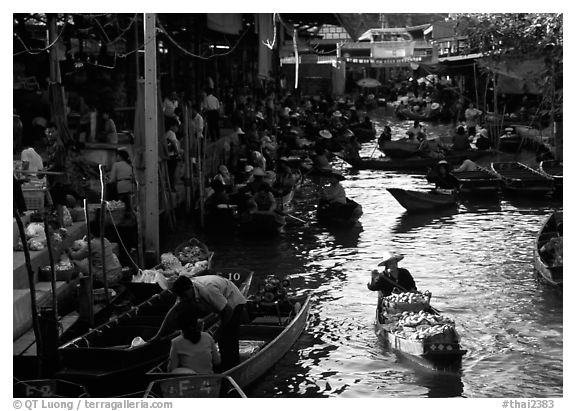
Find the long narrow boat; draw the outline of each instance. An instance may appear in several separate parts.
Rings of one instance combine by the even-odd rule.
[[[508,193],[518,195],[543,196],[552,191],[554,182],[553,178],[547,176],[519,162],[493,162],[491,165],[493,171],[502,179],[503,185],[503,190]]]
[[[130,382],[136,383],[136,378],[167,358],[171,339],[177,335],[178,330],[151,343],[145,342],[156,334],[167,312],[174,304],[176,298],[170,291],[163,291],[119,316],[58,348],[61,369],[55,374],[58,378],[84,385],[93,396],[109,395],[119,390],[130,392]],[[217,274],[230,278],[247,296],[254,272],[241,269],[225,269]],[[200,320],[205,329],[218,323],[218,316],[210,312]]]
[[[541,250],[551,239],[557,238],[559,242],[563,232],[559,232],[559,226],[563,221],[563,211],[558,211],[551,214],[547,217],[537,235],[534,246],[534,267],[538,275],[546,282],[554,286],[563,286],[563,265],[554,265],[553,256]]]
[[[454,172],[452,173],[460,184],[459,193],[465,195],[496,195],[500,191],[502,180],[494,173],[490,170],[479,166],[477,166],[477,170],[473,171]]]
[[[563,190],[563,162],[559,160],[548,160],[540,162],[539,167],[539,171],[545,175],[554,179],[554,194],[558,196],[562,196]]]
[[[434,210],[452,207],[457,204],[456,196],[452,193],[445,193],[434,190],[429,192],[410,190],[406,190],[398,188],[387,188],[391,195],[409,212],[426,212]]]
[[[244,389],[261,377],[281,359],[290,349],[302,333],[306,326],[311,304],[311,296],[298,299],[290,299],[290,302],[278,303],[257,303],[251,300],[247,305],[247,309],[250,319],[250,323],[241,325],[240,330],[240,346],[241,362],[236,366],[223,372],[224,376],[230,377],[240,388]],[[185,377],[176,377],[172,374],[166,372],[166,363],[151,370],[147,375],[152,381],[148,388],[146,395],[165,396],[171,392],[162,387],[168,384],[172,387],[175,380],[180,381]],[[184,396],[202,396],[197,393],[189,393]],[[173,396],[180,396],[180,392],[172,392]]]
[[[425,336],[417,335],[424,330],[419,326],[413,327],[404,326],[399,328],[397,320],[384,309],[382,304],[379,304],[376,310],[376,319],[375,324],[377,334],[384,339],[392,349],[408,355],[417,362],[440,369],[448,369],[460,365],[462,357],[466,354],[467,350],[462,349],[460,342],[460,338],[454,326],[448,327],[440,334],[423,337]],[[439,316],[439,312],[432,307],[428,306],[423,312],[432,316]],[[379,290],[379,296],[381,297],[381,293]]]
[[[401,159],[411,157],[417,155],[420,144],[418,142],[414,142],[407,139],[396,140],[384,141],[379,145],[379,149],[388,157],[392,159]]]
[[[343,157],[341,158],[354,168],[361,170],[367,169],[397,171],[409,171],[424,172],[429,168],[436,164],[439,160],[438,158],[423,158],[417,156],[404,159],[392,159],[385,157],[376,158],[368,157],[355,158],[349,157]],[[450,153],[443,158],[451,164],[460,164],[464,159],[476,160],[484,156],[491,154],[492,150],[466,150],[466,151]]]

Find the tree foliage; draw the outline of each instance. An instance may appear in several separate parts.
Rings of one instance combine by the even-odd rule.
[[[506,56],[514,57],[521,56],[525,57],[540,56],[552,52],[557,59],[562,57],[563,33],[563,14],[541,13],[499,13],[477,14],[462,14],[457,16],[457,32],[468,37],[470,52],[479,52],[487,56],[496,58]]]

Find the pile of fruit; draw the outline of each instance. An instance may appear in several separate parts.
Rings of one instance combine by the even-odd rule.
[[[442,337],[443,340],[453,340],[455,337],[454,321],[447,317],[437,314],[433,314],[423,311],[416,313],[404,312],[395,316],[396,324],[391,329],[393,333],[415,340],[425,340],[434,337]]]
[[[270,303],[277,302],[275,301],[282,302],[287,301],[288,297],[288,289],[290,286],[290,279],[288,276],[281,279],[274,275],[268,275],[258,289],[253,299],[257,303],[263,302]]]
[[[384,309],[394,312],[403,311],[416,311],[423,310],[428,308],[431,295],[427,290],[425,293],[415,292],[392,293],[392,294],[383,298],[382,303]]]
[[[189,263],[194,264],[200,261],[209,259],[209,252],[201,247],[192,245],[190,246],[186,246],[180,251],[176,253],[178,260],[183,264],[187,264]]]

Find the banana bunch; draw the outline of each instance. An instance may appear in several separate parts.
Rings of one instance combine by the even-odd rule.
[[[422,325],[427,325],[431,326],[440,325],[453,325],[454,321],[447,317],[443,316],[439,314],[432,314],[421,310],[417,313],[403,312],[397,321],[400,326],[416,327]]]
[[[425,293],[415,292],[402,292],[397,294],[393,293],[390,295],[383,298],[385,305],[390,306],[394,306],[400,303],[406,303],[410,304],[417,303],[421,303],[426,304],[429,300],[430,292]]]
[[[436,325],[428,327],[423,328],[409,335],[409,339],[420,340],[424,340],[429,338],[435,336],[442,334],[448,336],[454,336],[454,328],[453,324],[443,324],[441,325]]]
[[[208,257],[205,252],[201,247],[195,246],[186,246],[179,252],[177,256],[180,261],[184,264],[191,263],[193,264],[199,261],[204,260]]]

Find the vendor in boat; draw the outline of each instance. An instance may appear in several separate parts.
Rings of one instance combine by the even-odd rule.
[[[178,326],[178,319],[182,312],[194,317],[198,317],[213,312],[219,314],[221,323],[214,337],[218,344],[222,360],[222,369],[228,369],[239,364],[239,328],[246,316],[245,306],[247,300],[233,282],[223,277],[216,275],[204,275],[192,278],[180,275],[175,281],[171,290],[178,298],[175,304],[167,313],[161,326],[157,333],[149,342],[156,340],[175,331]]]
[[[227,194],[225,186],[220,179],[214,178],[210,185],[213,191],[207,198],[205,201],[205,207],[208,214],[216,212],[219,204],[230,204],[230,199],[228,194]]]
[[[490,148],[490,143],[488,130],[486,129],[481,129],[476,138],[475,144],[477,149],[480,150],[486,150]]]
[[[99,212],[97,212],[96,217],[89,224],[91,238],[90,240],[90,251],[87,243],[77,243],[71,248],[66,251],[70,259],[83,275],[88,275],[90,264],[93,277],[93,285],[96,289],[102,287],[104,283],[103,279],[104,277],[103,265],[105,265],[107,282],[108,286],[117,284],[121,280],[122,274],[122,267],[117,257],[112,250],[112,245],[108,239],[104,238],[104,249],[102,249],[102,245],[100,229]]]
[[[408,136],[409,140],[414,141],[416,141],[423,137],[425,141],[425,130],[418,120],[415,120],[413,126],[406,133]]]
[[[178,318],[178,322],[181,334],[173,339],[172,338],[168,364],[168,372],[179,374],[214,374],[214,366],[220,365],[221,361],[220,353],[213,338],[209,333],[201,331],[196,317],[192,316],[185,312],[180,312]]]
[[[229,171],[225,164],[221,164],[218,168],[218,173],[214,176],[214,180],[218,180],[221,181],[226,191],[229,192],[233,191],[234,185],[234,177]]]
[[[383,131],[380,136],[378,140],[378,145],[381,146],[386,142],[391,141],[392,139],[392,131],[390,127],[386,124],[383,129]]]
[[[380,291],[378,305],[379,307],[381,305],[381,297],[390,296],[396,287],[399,291],[416,291],[417,289],[415,282],[411,274],[407,269],[398,267],[398,262],[402,260],[404,256],[400,254],[393,253],[385,258],[377,265],[386,267],[381,273],[376,269],[371,272],[371,281],[367,285],[368,289],[372,291]]]
[[[557,236],[553,237],[549,240],[540,248],[540,252],[544,260],[551,264],[551,266],[556,267],[563,267],[563,224],[559,223],[557,226]]]
[[[442,189],[449,190],[458,189],[460,185],[459,181],[458,181],[450,171],[450,167],[449,163],[445,160],[440,160],[428,173],[426,177],[430,183],[434,183],[436,189]]]

